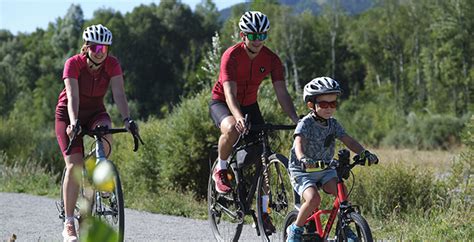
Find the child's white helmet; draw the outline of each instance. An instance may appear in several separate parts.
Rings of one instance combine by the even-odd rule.
[[[313,98],[319,95],[335,93],[333,94],[341,94],[341,90],[340,86],[337,81],[329,77],[319,77],[312,80],[304,86],[303,98],[305,103],[312,100],[312,98]]]

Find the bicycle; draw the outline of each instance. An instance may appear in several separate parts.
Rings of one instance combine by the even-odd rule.
[[[247,139],[245,135],[241,134],[236,142],[233,146],[233,151],[230,157],[228,167],[228,177],[231,184],[231,192],[224,194],[218,193],[215,189],[215,183],[212,177],[212,172],[217,162],[212,165],[208,185],[208,213],[209,219],[214,236],[219,241],[237,241],[241,235],[245,215],[251,215],[257,234],[263,241],[282,240],[283,234],[279,232],[282,229],[285,216],[294,205],[295,198],[287,169],[288,161],[286,157],[271,150],[269,142],[269,134],[274,131],[279,130],[294,130],[295,125],[275,125],[267,123],[262,125],[251,125],[249,130],[256,133],[256,138],[252,139]],[[237,158],[238,152],[248,149],[259,149],[261,162],[252,162],[255,166],[255,171],[253,175],[244,174],[244,166]],[[269,231],[265,229],[263,214],[266,212],[271,215],[273,223],[276,227],[276,231]],[[263,211],[262,206],[262,195],[269,195],[268,211]],[[256,214],[252,205],[255,192],[257,192]]]
[[[353,178],[352,168],[358,165],[365,165],[365,159],[361,159],[359,155],[353,157],[354,162],[350,164],[350,152],[345,149],[341,149],[338,153],[338,159],[330,163],[329,169],[336,169],[338,178],[337,189],[337,196],[333,202],[333,207],[331,210],[325,209],[321,210],[317,208],[310,217],[306,219],[302,236],[302,241],[329,241],[329,237],[333,223],[337,219],[335,235],[334,241],[348,241],[347,231],[350,230],[357,235],[358,241],[373,241],[371,230],[366,220],[361,214],[359,206],[351,204],[348,200],[353,188],[355,182],[355,178],[349,191],[346,195],[344,188],[344,179],[348,179],[351,173]],[[286,242],[287,234],[287,228],[296,221],[298,213],[299,207],[296,207],[296,209],[290,212],[285,218],[284,237]],[[322,214],[329,214],[324,230],[322,226],[321,217]]]
[[[108,154],[105,154],[104,145],[104,140],[110,146],[109,142],[104,136],[108,134],[124,133],[129,131],[124,128],[115,129],[104,126],[98,126],[92,130],[82,130],[81,134],[94,137],[95,148],[91,148],[91,151],[85,156],[79,192],[79,197],[90,203],[80,204],[79,198],[74,210],[74,216],[79,225],[85,217],[91,215],[100,219],[112,226],[118,235],[118,241],[123,241],[124,237],[125,218],[124,207],[124,199],[121,181],[118,169],[112,161],[107,159],[110,154],[111,148]],[[113,173],[113,189],[111,192],[98,190],[93,186],[85,186],[93,184],[90,172],[102,162],[107,162],[110,166]],[[59,213],[59,217],[64,223],[65,217],[63,190],[63,184],[66,172],[66,167],[62,174],[60,190],[60,200],[55,203]],[[130,124],[130,128],[134,141],[134,152],[138,151],[139,142],[144,145],[137,128],[136,124],[132,121]],[[65,154],[69,154],[72,143],[79,134],[79,122],[77,122],[76,128],[73,132],[73,136],[70,141]]]

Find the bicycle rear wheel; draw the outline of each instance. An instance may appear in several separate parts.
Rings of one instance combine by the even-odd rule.
[[[356,212],[350,212],[346,220],[346,226],[342,229],[342,221],[339,219],[336,230],[337,241],[348,241],[349,238],[353,241],[365,241],[372,242],[373,240],[371,231],[367,222],[362,216],[362,215]],[[351,237],[355,235],[357,239]]]
[[[289,174],[285,164],[287,160],[283,155],[275,154],[269,157],[270,161],[267,166],[266,171],[268,175],[268,183],[265,179],[265,176],[260,176],[258,180],[257,203],[257,217],[260,234],[263,241],[283,241],[284,237],[285,219],[288,213],[295,208],[295,198]],[[268,195],[268,211],[263,211],[262,203],[262,198],[264,195]],[[271,225],[269,225],[269,218],[276,230],[272,231]]]
[[[239,238],[242,231],[244,214],[235,200],[236,198],[236,179],[237,177],[232,169],[227,170],[232,178],[233,179],[229,179],[232,187],[232,192],[227,194],[221,194],[216,191],[215,186],[215,182],[212,177],[212,172],[216,164],[216,161],[211,169],[211,173],[209,177],[208,188],[208,217],[212,231],[217,241],[238,241]]]
[[[93,215],[110,225],[114,229],[118,236],[118,241],[124,241],[125,212],[124,214],[124,200],[123,193],[120,176],[117,168],[112,161],[108,161],[112,165],[114,173],[114,190],[110,193],[95,191],[95,200],[93,212]]]

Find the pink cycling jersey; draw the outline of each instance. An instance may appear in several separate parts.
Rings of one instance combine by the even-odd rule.
[[[225,101],[225,97],[223,83],[227,81],[233,81],[237,83],[237,99],[240,105],[247,106],[257,102],[257,96],[259,87],[262,81],[271,73],[272,82],[284,80],[283,66],[279,57],[269,49],[264,46],[253,60],[251,60],[245,50],[245,47],[243,41],[227,49],[222,56],[219,77],[212,90],[212,99],[217,100]]]
[[[109,84],[111,78],[122,74],[122,70],[118,61],[115,57],[110,56],[106,57],[105,62],[99,70],[95,72],[90,71],[87,66],[86,57],[83,55],[75,55],[67,60],[64,66],[63,79],[68,78],[72,78],[78,80],[79,92],[79,109],[78,118],[83,128],[91,129],[100,123],[106,124],[111,123],[110,118],[106,111],[103,100],[108,88]],[[60,94],[56,108],[55,119],[55,128],[57,140],[64,157],[66,157],[65,151],[70,139],[66,133],[66,127],[70,124],[67,105],[68,102],[65,88]],[[82,137],[78,137],[72,144],[71,149],[71,155],[77,153],[83,153],[83,142]]]
[[[107,91],[111,77],[122,75],[122,69],[117,59],[112,56],[107,56],[104,64],[98,71],[94,72],[89,71],[86,60],[88,60],[86,56],[79,54],[74,56],[73,56],[67,60],[64,66],[63,79],[72,78],[78,80],[79,90],[79,110],[95,110],[102,109],[104,106],[103,99]],[[57,108],[62,107],[67,107],[67,98],[66,91],[65,89],[59,94],[59,99],[57,104]]]

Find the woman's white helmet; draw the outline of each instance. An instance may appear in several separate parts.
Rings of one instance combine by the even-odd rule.
[[[303,98],[305,103],[312,100],[315,97],[319,95],[328,94],[341,94],[341,90],[340,86],[337,81],[329,77],[319,77],[312,80],[304,86]]]
[[[261,33],[269,31],[270,23],[267,16],[259,11],[248,11],[244,13],[240,19],[239,23],[239,27],[242,32],[247,33]]]
[[[91,42],[99,44],[110,45],[112,44],[112,34],[110,30],[109,30],[104,26],[100,24],[96,25],[93,25],[86,28],[83,33],[83,40],[86,42]]]

